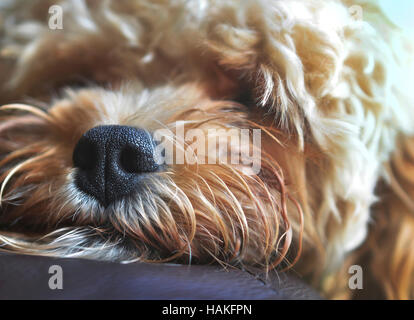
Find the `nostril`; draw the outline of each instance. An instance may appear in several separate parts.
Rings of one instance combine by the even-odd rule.
[[[73,162],[74,166],[84,170],[90,170],[96,167],[98,159],[97,158],[97,153],[98,151],[96,145],[92,142],[84,137],[82,137],[77,144],[73,153]]]
[[[141,146],[128,144],[121,149],[120,156],[120,165],[121,169],[128,173],[135,174],[143,173],[148,172],[153,172],[157,170],[157,165],[154,159],[154,152],[149,144],[146,149]]]
[[[120,154],[120,165],[122,169],[123,170],[128,173],[138,173],[142,172],[140,162],[142,161],[140,152],[138,151],[136,147],[128,145],[124,147],[123,147]]]

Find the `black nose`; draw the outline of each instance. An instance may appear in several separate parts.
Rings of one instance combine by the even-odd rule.
[[[131,193],[136,189],[142,178],[142,173],[154,172],[159,169],[154,157],[154,152],[155,144],[150,134],[145,130],[124,126],[112,125],[95,127],[86,132],[81,138],[74,149],[73,158],[74,167],[78,168],[75,178],[75,184],[82,191],[94,197],[105,207],[116,200],[121,198]]]

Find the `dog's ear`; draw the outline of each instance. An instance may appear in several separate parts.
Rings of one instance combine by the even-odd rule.
[[[370,252],[365,257],[364,273],[375,279],[380,286],[386,298],[391,299],[414,299],[414,252],[412,248],[412,239],[414,232],[414,137],[402,137],[398,144],[398,149],[394,152],[392,159],[387,167],[387,178],[388,182],[383,184],[383,188],[379,189],[382,199],[374,208],[373,222],[370,237],[361,252]]]
[[[390,25],[378,25],[378,21],[386,21],[381,11],[373,3],[359,9],[371,13],[361,21],[357,21],[348,7],[340,2],[323,2],[316,4],[304,1],[296,2],[286,2],[273,2],[267,6],[257,2],[246,2],[233,9],[232,4],[223,5],[223,9],[214,11],[209,18],[207,26],[206,52],[211,55],[226,75],[250,89],[254,103],[264,109],[263,113],[271,113],[279,126],[296,133],[300,140],[312,138],[325,147],[337,148],[338,144],[349,145],[349,141],[333,143],[328,136],[354,135],[349,128],[357,122],[364,107],[376,117],[378,111],[373,107],[370,99],[384,109],[391,110],[392,116],[398,118],[398,124],[405,130],[414,118],[404,119],[398,114],[399,108],[407,113],[412,114],[407,103],[401,99],[407,89],[403,83],[412,83],[408,78],[412,72],[405,72],[406,68],[412,68],[411,58],[412,54],[409,50],[410,43],[405,36]],[[392,107],[388,101],[395,101]]]
[[[341,279],[351,265],[358,265],[362,267],[364,274],[364,290],[356,290],[348,291],[348,297],[360,299],[414,299],[414,252],[412,248],[412,238],[414,231],[414,137],[399,137],[396,150],[393,154],[390,161],[386,164],[385,178],[377,185],[377,194],[380,199],[372,208],[372,221],[368,238],[360,248],[349,256],[343,267],[335,279]],[[342,294],[346,284],[331,283],[335,290],[341,289],[332,295]]]

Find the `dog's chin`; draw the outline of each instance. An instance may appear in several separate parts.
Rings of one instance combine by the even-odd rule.
[[[168,185],[166,177],[154,173],[141,175],[139,183],[128,193],[108,203],[104,198],[98,198],[84,190],[76,183],[77,169],[72,169],[67,178],[67,182],[62,186],[61,190],[51,202],[51,206],[56,208],[57,212],[55,216],[57,227],[61,224],[88,225],[92,225],[101,226],[110,224],[124,234],[136,224],[134,221],[146,220],[145,215],[153,216],[158,215],[158,208],[167,191]],[[124,222],[123,228],[119,221]]]

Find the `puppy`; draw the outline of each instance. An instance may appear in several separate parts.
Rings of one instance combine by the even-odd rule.
[[[361,265],[366,281],[364,296],[387,298],[411,298],[414,292],[414,252],[410,250],[414,228],[414,181],[413,96],[410,90],[412,74],[412,44],[372,1],[301,0],[243,1],[148,1],[37,0],[8,2],[1,5],[0,95],[2,103],[0,125],[0,241],[2,250],[39,255],[122,261],[209,263],[268,271],[295,270],[327,297],[356,297],[348,287],[348,266]],[[355,10],[364,16],[355,17]]]

